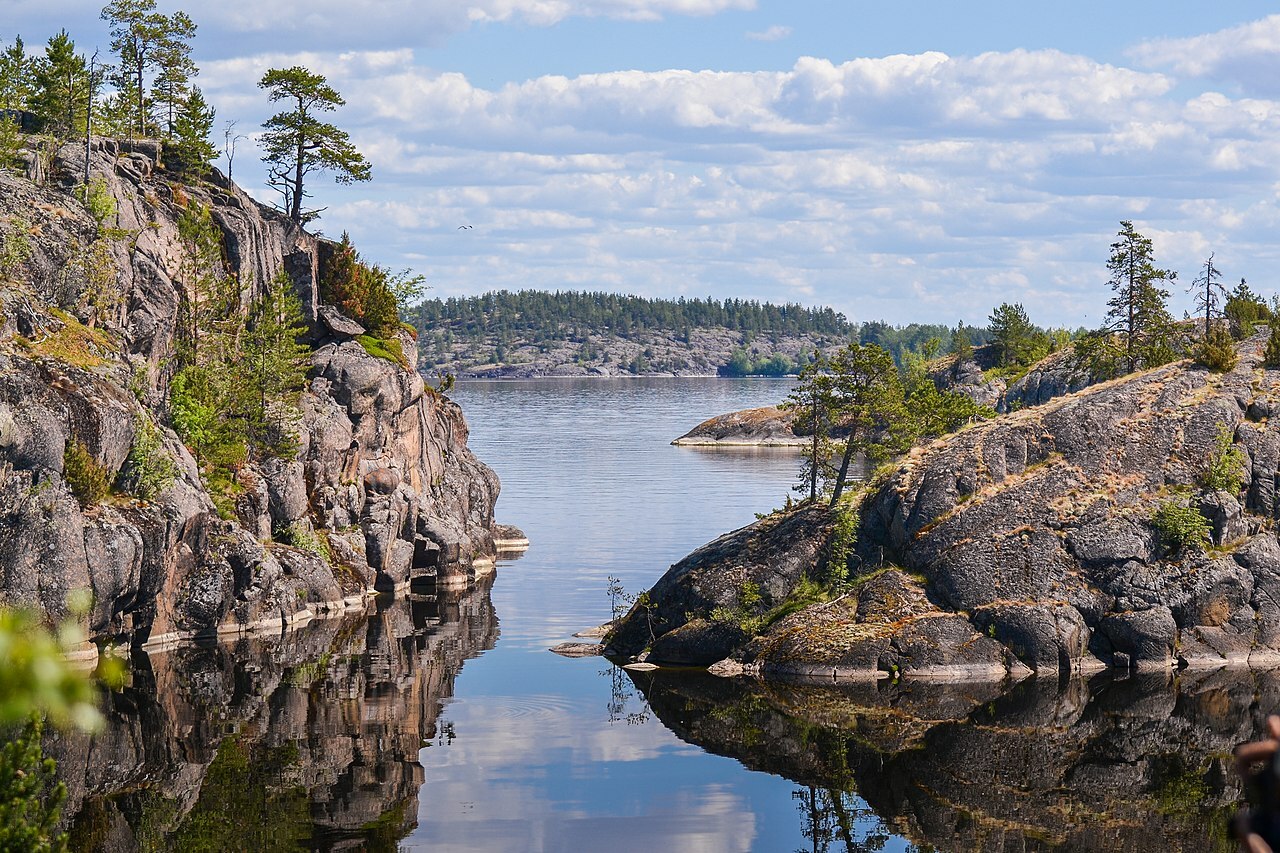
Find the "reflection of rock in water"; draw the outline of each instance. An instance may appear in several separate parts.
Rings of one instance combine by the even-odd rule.
[[[106,731],[96,736],[54,736],[46,745],[71,793],[66,808],[74,850],[363,848],[391,850],[416,822],[418,790],[424,778],[418,750],[435,736],[437,718],[464,661],[494,646],[499,631],[486,582],[478,589],[384,602],[366,616],[314,623],[282,637],[246,640],[228,645],[187,647],[134,661],[132,686],[108,698]]]
[[[1233,746],[1260,735],[1266,715],[1280,710],[1280,674],[1224,672],[1200,676],[1078,680],[1062,686],[1032,679],[1002,694],[999,686],[772,685],[661,671],[633,675],[658,717],[680,737],[709,751],[733,757],[752,769],[776,773],[838,801],[841,792],[857,791],[895,834],[948,850],[1232,850],[1226,824],[1242,794],[1229,766]],[[806,835],[813,827],[813,811],[805,819]],[[842,849],[838,832],[832,849]]]

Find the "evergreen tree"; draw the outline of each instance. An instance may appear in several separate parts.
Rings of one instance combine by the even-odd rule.
[[[989,318],[992,342],[998,351],[1001,367],[1022,366],[1032,363],[1038,330],[1030,321],[1022,305],[1003,303],[993,311]]]
[[[0,109],[17,111],[27,109],[35,88],[33,60],[27,56],[22,38],[16,35],[14,43],[0,52]]]
[[[180,171],[199,177],[208,174],[212,162],[218,154],[209,138],[215,119],[215,110],[205,101],[200,87],[192,87],[190,93],[182,102],[173,127],[173,137],[168,146],[168,154],[172,155],[173,165]]]
[[[296,442],[292,426],[298,415],[298,398],[305,384],[310,361],[310,348],[301,341],[308,333],[301,304],[286,273],[281,271],[251,308],[248,327],[244,336],[243,355],[244,378],[253,398],[250,422],[250,441],[254,446],[277,455],[286,455]]]
[[[222,235],[210,216],[208,209],[196,202],[191,202],[179,214],[177,223],[179,236],[183,252],[175,283],[179,285],[178,336],[178,357],[183,365],[202,366],[220,361],[227,347],[234,351],[235,341],[226,341],[217,333],[223,330],[237,306],[234,280],[227,276],[222,261]]]
[[[190,98],[192,91],[191,79],[199,74],[199,69],[191,58],[192,44],[196,29],[195,23],[183,12],[179,11],[166,19],[167,26],[154,52],[156,71],[152,87],[151,100],[155,124],[163,129],[163,133],[168,137],[176,137],[178,116]]]
[[[130,132],[146,137],[155,129],[150,112],[152,102],[147,97],[147,75],[158,68],[169,75],[169,83],[163,88],[170,99],[169,107],[174,108],[185,94],[182,84],[194,74],[194,65],[190,63],[190,41],[195,31],[195,24],[182,11],[168,17],[156,11],[155,0],[112,0],[101,10],[101,18],[110,24],[111,46],[119,61],[114,81],[121,92],[128,92],[132,99]]]
[[[1257,324],[1269,321],[1272,314],[1264,300],[1250,289],[1244,277],[1237,286],[1227,298],[1223,312],[1229,323],[1232,332],[1237,338],[1242,339],[1252,334]]]
[[[1194,295],[1197,316],[1203,314],[1204,328],[1204,337],[1208,339],[1213,319],[1221,314],[1220,308],[1227,299],[1227,292],[1221,281],[1221,273],[1214,263],[1214,255],[1212,252],[1205,262],[1200,273],[1187,290]]]
[[[319,113],[330,112],[346,103],[340,94],[327,83],[325,77],[297,65],[286,69],[271,69],[258,81],[261,88],[268,90],[271,103],[283,100],[291,104],[292,109],[275,114],[264,125],[265,132],[260,140],[269,172],[269,184],[282,194],[284,209],[296,224],[302,225],[318,216],[321,210],[304,210],[302,204],[307,195],[305,184],[308,175],[316,171],[332,171],[338,184],[371,180],[371,166],[350,141],[348,133],[318,118]]]
[[[794,421],[796,432],[810,436],[803,460],[798,490],[807,490],[810,502],[817,499],[820,484],[826,480],[829,469],[825,461],[832,455],[829,438],[832,422],[831,376],[826,362],[819,353],[816,360],[801,371],[796,384],[781,407],[795,412]]]
[[[973,360],[973,348],[968,334],[963,323],[959,323],[952,333],[951,346],[951,351],[955,358],[952,368],[953,376],[958,374],[963,364]]]
[[[1264,366],[1274,369],[1280,367],[1280,318],[1273,312],[1269,325],[1269,336],[1264,349],[1263,358]]]
[[[83,135],[90,94],[89,74],[84,56],[76,53],[74,43],[64,29],[48,40],[44,56],[34,62],[34,92],[31,99],[32,110],[40,117],[45,129],[60,141]]]
[[[1152,241],[1135,230],[1131,221],[1122,221],[1117,241],[1111,244],[1111,253],[1107,266],[1111,274],[1109,284],[1114,295],[1108,302],[1107,324],[1105,330],[1119,333],[1123,339],[1127,369],[1132,373],[1140,363],[1150,364],[1160,360],[1160,351],[1166,348],[1172,318],[1167,309],[1168,291],[1161,288],[1159,283],[1176,280],[1176,273],[1158,268],[1154,261]]]
[[[901,447],[902,434],[896,429],[904,423],[904,395],[898,372],[891,355],[878,345],[851,343],[834,354],[831,359],[831,387],[833,422],[847,432],[839,465],[834,477],[831,504],[838,502],[846,484],[850,465],[854,454],[861,453],[872,459],[882,459]]]

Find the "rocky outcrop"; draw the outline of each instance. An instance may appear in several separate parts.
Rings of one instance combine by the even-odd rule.
[[[1280,402],[1280,372],[1262,366],[1260,337],[1241,344],[1239,366],[1223,375],[1183,362],[1108,382],[975,426],[912,451],[896,468],[865,488],[853,505],[825,516],[817,508],[768,518],[712,545],[677,565],[653,588],[650,608],[633,612],[610,640],[615,654],[671,663],[695,662],[684,635],[700,631],[699,621],[738,627],[738,635],[706,644],[705,658],[722,652],[760,673],[861,679],[888,676],[965,679],[1114,668],[1163,671],[1174,667],[1271,666],[1280,661],[1280,613],[1272,598],[1280,588],[1280,546],[1272,526],[1280,514],[1280,441],[1267,424]],[[1207,491],[1200,486],[1212,460],[1224,458],[1216,439],[1223,430],[1244,460],[1239,491]],[[1161,507],[1183,508],[1183,518],[1206,528],[1212,548],[1178,540],[1178,530],[1155,522]],[[851,548],[844,585],[823,561],[842,515],[841,547]],[[753,584],[750,595],[707,594],[743,581]],[[667,653],[667,632],[682,640],[678,654]],[[794,554],[804,566],[778,562]]]
[[[671,443],[677,446],[804,446],[808,440],[794,431],[794,412],[774,406],[739,411],[708,419]]]
[[[72,192],[85,164],[82,147],[64,147],[44,184],[0,174],[0,527],[0,603],[37,605],[53,619],[64,619],[80,591],[92,593],[89,613],[77,615],[90,636],[156,644],[193,636],[273,629],[358,603],[368,590],[402,586],[418,576],[463,584],[494,557],[493,511],[498,479],[468,451],[466,423],[457,404],[424,385],[413,364],[414,342],[403,335],[408,367],[370,354],[354,339],[361,327],[319,300],[318,272],[325,245],[215,173],[207,182],[185,183],[164,169],[159,147],[96,141],[90,166],[115,208],[93,216]],[[215,508],[191,455],[165,424],[177,324],[192,263],[180,245],[179,218],[196,204],[207,208],[221,241],[222,261],[211,273],[225,283],[242,311],[281,270],[289,275],[313,333],[310,385],[302,395],[297,454],[289,458],[252,460],[237,471],[234,504]],[[118,490],[105,500],[77,500],[63,463],[68,443],[79,442],[107,482],[119,481],[145,428],[160,435],[155,457],[168,460],[178,474],[162,491],[143,499]]]

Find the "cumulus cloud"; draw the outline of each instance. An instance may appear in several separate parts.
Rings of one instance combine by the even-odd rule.
[[[788,38],[792,32],[792,28],[787,26],[779,25],[774,25],[762,31],[756,31],[745,33],[748,40],[763,42],[775,42]]]
[[[1075,325],[1100,320],[1107,248],[1122,218],[1158,236],[1162,264],[1190,272],[1211,247],[1228,273],[1260,281],[1280,278],[1280,260],[1271,248],[1280,175],[1280,103],[1260,92],[1245,98],[1195,86],[1174,89],[1179,67],[1149,63],[1132,69],[1054,50],[1018,50],[959,58],[936,52],[848,60],[802,57],[785,71],[725,72],[676,69],[539,77],[489,88],[461,74],[428,70],[406,49],[376,51],[272,53],[208,63],[201,79],[224,115],[266,116],[253,83],[267,66],[301,63],[327,74],[349,100],[338,119],[375,164],[374,185],[315,188],[333,228],[348,228],[367,255],[395,266],[410,262],[428,275],[438,296],[503,288],[604,288],[671,296],[690,293],[827,303],[857,319],[983,321],[993,304],[1021,300],[1037,322]],[[476,227],[459,237],[463,221]]]
[[[1280,15],[1272,15],[1261,20],[1207,34],[1187,38],[1150,40],[1134,48],[1130,55],[1140,65],[1156,68],[1169,68],[1181,75],[1206,78],[1231,83],[1246,92],[1275,96],[1280,93]]]

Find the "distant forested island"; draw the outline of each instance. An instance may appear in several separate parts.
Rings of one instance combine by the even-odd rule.
[[[516,377],[591,375],[677,375],[780,376],[796,373],[813,360],[815,351],[832,349],[853,340],[881,345],[899,360],[909,353],[949,352],[959,329],[973,346],[991,340],[988,328],[915,323],[898,328],[883,322],[854,323],[833,309],[735,299],[694,298],[662,299],[600,292],[499,291],[471,297],[427,300],[408,316],[418,331],[422,370],[467,376]]]

